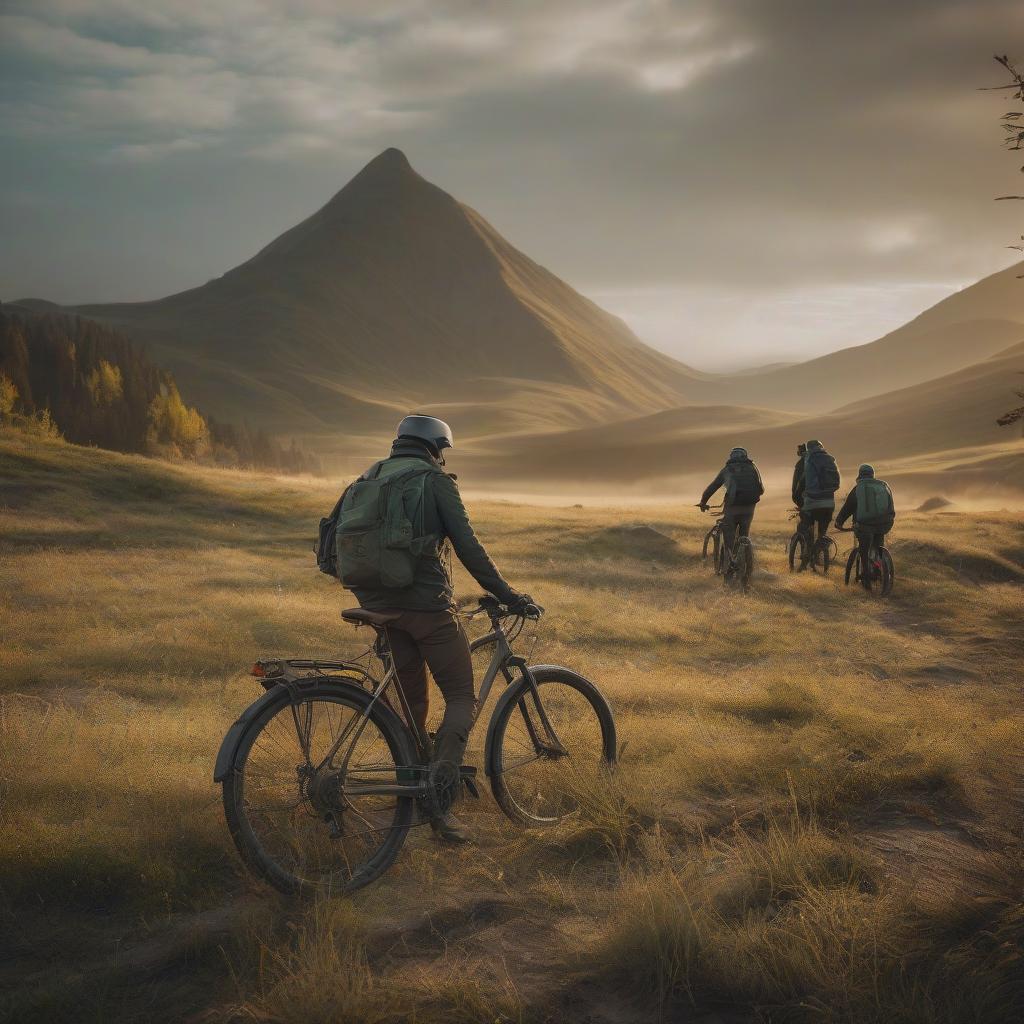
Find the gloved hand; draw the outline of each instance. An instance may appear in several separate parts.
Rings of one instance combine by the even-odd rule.
[[[543,610],[528,594],[513,592],[513,599],[507,602],[507,606],[509,610],[515,613],[525,615],[532,618],[538,617]]]
[[[709,506],[705,502],[701,502],[698,507],[699,507],[700,511],[705,512],[706,512]]]

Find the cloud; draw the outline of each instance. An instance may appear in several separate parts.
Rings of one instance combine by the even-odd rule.
[[[176,154],[192,152],[203,148],[203,140],[196,138],[179,138],[161,142],[139,143],[126,143],[114,146],[109,152],[107,158],[112,162],[124,162],[144,163],[166,158]]]
[[[386,114],[436,111],[455,98],[503,91],[511,82],[551,82],[579,74],[611,77],[627,88],[656,92],[682,90],[713,68],[744,59],[752,43],[716,40],[708,19],[682,19],[668,28],[662,22],[672,5],[662,2],[527,4],[484,12],[474,5],[435,3],[337,6],[312,0],[295,4],[209,5],[156,0],[140,6],[113,0],[41,0],[0,18],[1,47],[27,69],[24,102],[47,115],[31,119],[30,133],[83,134],[120,126],[127,137],[111,142],[114,153],[127,146],[165,143],[189,128],[246,134],[258,128],[265,141],[261,149],[275,155],[293,148],[288,140],[320,138],[323,146],[365,136],[368,121],[382,132],[396,129]],[[7,130],[24,131],[24,119],[10,118]]]
[[[887,280],[911,301],[931,282],[969,281],[1005,261],[1003,245],[1020,233],[990,196],[1015,191],[1016,166],[999,150],[1000,95],[976,90],[999,77],[990,55],[1024,39],[1024,6],[1016,0],[865,0],[854,5],[803,0],[535,0],[490,6],[469,0],[145,0],[7,0],[0,21],[0,125],[10,154],[0,184],[14,193],[37,189],[38,176],[102,230],[133,199],[154,228],[176,231],[156,271],[173,279],[143,279],[143,239],[126,227],[121,262],[110,262],[108,277],[143,297],[219,274],[328,198],[367,158],[389,145],[401,145],[421,172],[478,209],[516,244],[575,284],[652,304],[645,322],[668,324],[674,300],[682,320],[700,290],[726,290],[731,299],[707,304],[701,323],[729,334],[728,304],[770,308],[783,318],[797,306],[764,298],[847,288],[852,301],[803,301],[798,335],[834,308],[848,312]],[[60,239],[40,220],[25,220],[28,246],[39,247],[39,266]]]

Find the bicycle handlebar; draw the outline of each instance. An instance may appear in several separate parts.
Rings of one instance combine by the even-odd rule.
[[[504,618],[513,617],[535,620],[539,620],[544,613],[545,609],[536,603],[530,603],[520,608],[503,605],[489,593],[478,598],[476,606],[463,613],[468,618],[473,618],[481,614],[486,614],[494,621]]]
[[[722,504],[712,506],[710,505],[706,507],[696,503],[695,507],[706,513],[715,513],[723,510],[724,505]]]

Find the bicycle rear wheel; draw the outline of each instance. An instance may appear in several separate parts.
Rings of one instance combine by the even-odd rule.
[[[488,768],[492,790],[498,804],[510,819],[529,826],[554,824],[573,813],[616,759],[616,728],[611,706],[593,683],[568,669],[541,665],[530,670],[536,684],[536,698],[527,678],[522,678],[496,708]],[[550,724],[553,736],[549,736],[540,713],[540,707]]]
[[[415,814],[413,796],[358,795],[349,791],[352,785],[411,783],[419,779],[411,736],[395,714],[379,703],[373,705],[343,769],[352,739],[346,739],[331,764],[317,769],[340,734],[365,716],[372,697],[358,686],[324,683],[303,691],[295,703],[286,689],[258,715],[240,742],[233,770],[223,781],[223,801],[228,827],[247,866],[279,890],[288,894],[348,893],[373,881],[395,861]]]

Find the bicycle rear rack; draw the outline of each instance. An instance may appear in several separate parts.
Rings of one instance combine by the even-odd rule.
[[[364,668],[355,662],[300,659],[259,659],[254,664],[250,674],[259,680],[264,689],[269,690],[279,684],[301,686],[311,686],[323,679],[326,675],[341,673],[364,688],[372,689],[372,678]]]

